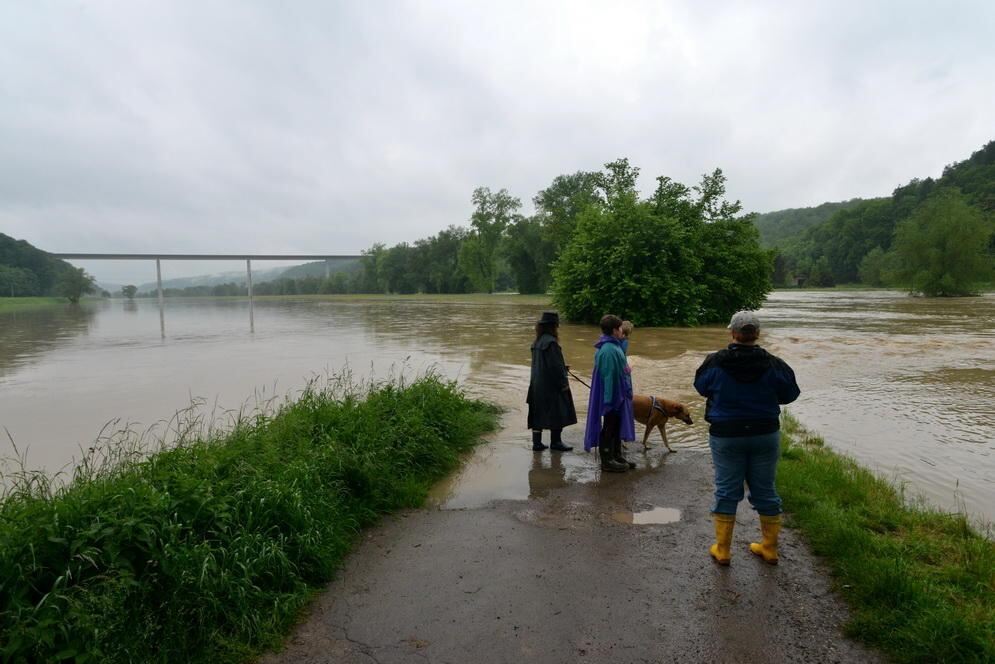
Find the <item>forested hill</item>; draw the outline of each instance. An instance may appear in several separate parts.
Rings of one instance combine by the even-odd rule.
[[[71,265],[35,247],[23,240],[16,240],[0,232],[0,296],[35,296],[52,294],[57,280],[66,271],[72,269]]]
[[[888,274],[902,272],[900,262],[886,260],[893,248],[898,228],[928,207],[934,219],[921,219],[915,223],[931,222],[935,226],[950,225],[955,217],[952,211],[926,204],[943,198],[945,208],[954,202],[990,228],[995,215],[995,140],[962,161],[946,166],[939,178],[914,179],[907,184],[896,188],[890,197],[850,201],[827,218],[796,234],[776,230],[767,232],[768,243],[779,251],[774,282],[780,285],[798,283],[816,286],[829,286],[839,283],[861,283],[881,285],[890,281],[897,285],[901,282],[888,278]],[[961,251],[965,257],[971,254],[965,243],[958,247],[947,247],[952,254]],[[784,223],[797,225],[802,217],[786,215]],[[948,245],[962,242],[947,234],[944,243]],[[820,208],[810,208],[807,218]],[[776,215],[793,211],[770,213]]]
[[[760,234],[761,245],[769,248],[783,246],[786,242],[810,228],[826,221],[836,212],[853,207],[863,202],[863,199],[855,198],[848,201],[834,202],[827,202],[814,207],[786,209],[760,214],[753,220]]]

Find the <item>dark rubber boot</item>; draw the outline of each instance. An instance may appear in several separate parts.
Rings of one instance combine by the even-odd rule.
[[[561,437],[562,429],[551,430],[551,441],[550,448],[552,451],[563,452],[567,452],[572,451],[573,447],[563,444]]]
[[[613,457],[613,452],[611,447],[611,443],[605,442],[599,446],[599,451],[601,459],[601,469],[606,472],[622,473],[627,471],[627,465],[618,463]]]
[[[618,439],[614,441],[613,448],[613,458],[616,462],[625,466],[629,469],[636,469],[636,463],[627,460],[622,453],[622,441]]]
[[[548,449],[546,445],[543,444],[541,439],[542,435],[542,430],[532,430],[532,436],[533,446],[532,448],[534,452],[540,452]]]

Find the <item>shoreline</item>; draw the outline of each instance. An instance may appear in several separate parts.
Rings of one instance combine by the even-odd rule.
[[[786,414],[782,431],[782,458],[778,468],[777,486],[786,506],[786,525],[798,531],[816,554],[826,561],[832,571],[835,591],[847,601],[852,613],[845,632],[900,662],[937,661],[995,661],[995,542],[991,541],[992,525],[977,529],[968,514],[946,512],[919,498],[909,501],[902,490],[845,455],[827,448],[822,438],[806,430],[796,419]]]

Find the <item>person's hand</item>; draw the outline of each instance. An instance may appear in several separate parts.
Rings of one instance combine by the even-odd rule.
[[[572,365],[567,364],[565,365],[566,371],[570,372],[569,371]]]

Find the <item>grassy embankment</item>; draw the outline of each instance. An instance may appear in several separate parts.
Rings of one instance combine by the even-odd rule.
[[[363,388],[343,387],[309,390],[274,414],[258,414],[235,425],[229,433],[206,440],[187,440],[145,458],[80,470],[67,488],[55,491],[41,475],[3,478],[14,485],[0,505],[0,660],[7,662],[61,661],[238,662],[280,642],[309,598],[328,581],[361,530],[387,511],[422,504],[430,485],[457,465],[460,455],[498,422],[495,408],[467,399],[455,385],[429,375],[409,385],[394,382]]]
[[[62,304],[67,304],[67,299],[58,297],[0,297],[0,312],[12,311],[50,306]]]
[[[849,635],[878,648],[898,662],[995,662],[995,544],[974,531],[966,515],[945,513],[922,504],[906,502],[901,490],[859,466],[854,460],[828,450],[821,439],[806,432],[791,417],[786,417],[783,454],[778,473],[778,488],[790,511],[788,525],[798,527],[815,552],[829,561],[837,589],[851,606],[851,619],[846,628]]]

